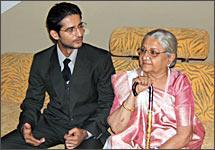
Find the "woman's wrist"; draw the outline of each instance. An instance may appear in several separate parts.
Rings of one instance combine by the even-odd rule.
[[[127,100],[126,100],[122,103],[122,107],[127,110],[132,112],[133,111],[135,110],[135,98],[132,92],[131,92]]]
[[[134,107],[125,106],[127,105],[125,104],[126,102],[125,100],[122,104],[122,107],[126,110],[132,112],[135,110]]]

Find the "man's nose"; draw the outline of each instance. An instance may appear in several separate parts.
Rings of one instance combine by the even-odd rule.
[[[83,35],[84,31],[81,30],[83,29],[77,28],[76,29],[76,36],[80,37],[81,36]]]

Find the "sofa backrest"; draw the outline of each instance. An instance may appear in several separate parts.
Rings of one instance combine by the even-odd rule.
[[[204,62],[208,55],[209,35],[207,31],[200,29],[176,28],[163,28],[172,32],[176,37],[178,41],[178,58],[175,68],[181,71],[187,75],[192,85],[193,92],[195,100],[195,113],[201,120],[206,121],[213,121],[214,117],[214,64]],[[139,67],[138,61],[138,57],[137,48],[141,47],[141,42],[145,34],[155,28],[143,27],[120,27],[113,30],[111,36],[109,45],[112,56],[113,63],[117,73],[118,72],[135,69]],[[178,60],[184,61],[186,62],[180,62]],[[190,59],[193,62],[189,62]]]
[[[209,35],[207,31],[201,29],[183,28],[162,28],[168,30],[173,33],[176,37],[178,42],[177,58],[179,59],[186,60],[204,60],[208,57],[209,41]],[[147,27],[119,27],[114,30],[111,35],[109,44],[111,53],[116,56],[138,56],[137,49],[140,48],[143,37],[146,33],[157,28]]]

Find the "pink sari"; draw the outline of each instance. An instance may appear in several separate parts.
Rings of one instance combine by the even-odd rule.
[[[194,112],[194,98],[192,92],[191,86],[186,76],[178,71],[172,69],[169,73],[166,88],[164,91],[156,88],[154,88],[154,97],[152,119],[152,127],[150,147],[153,148],[158,147],[169,139],[176,134],[177,126],[186,126],[193,125],[193,134],[192,141],[183,148],[190,149],[200,149],[204,139],[205,131],[200,121],[195,117]],[[109,137],[105,144],[104,149],[145,149],[147,119],[148,109],[148,99],[149,95],[148,90],[142,92],[137,96],[136,103],[136,108],[134,112],[132,112],[130,122],[129,120],[128,126],[123,132],[113,135]],[[111,109],[110,114],[122,105],[123,101],[127,99],[131,90],[132,83],[132,79],[138,76],[136,70],[132,71],[128,71],[125,73],[115,74],[112,78],[112,82],[115,94],[115,98]]]

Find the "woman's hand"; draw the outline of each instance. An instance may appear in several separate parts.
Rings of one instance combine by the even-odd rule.
[[[137,94],[138,94],[143,91],[147,89],[153,82],[153,80],[148,76],[139,76],[133,79],[133,85],[136,81],[138,83],[135,89]]]

